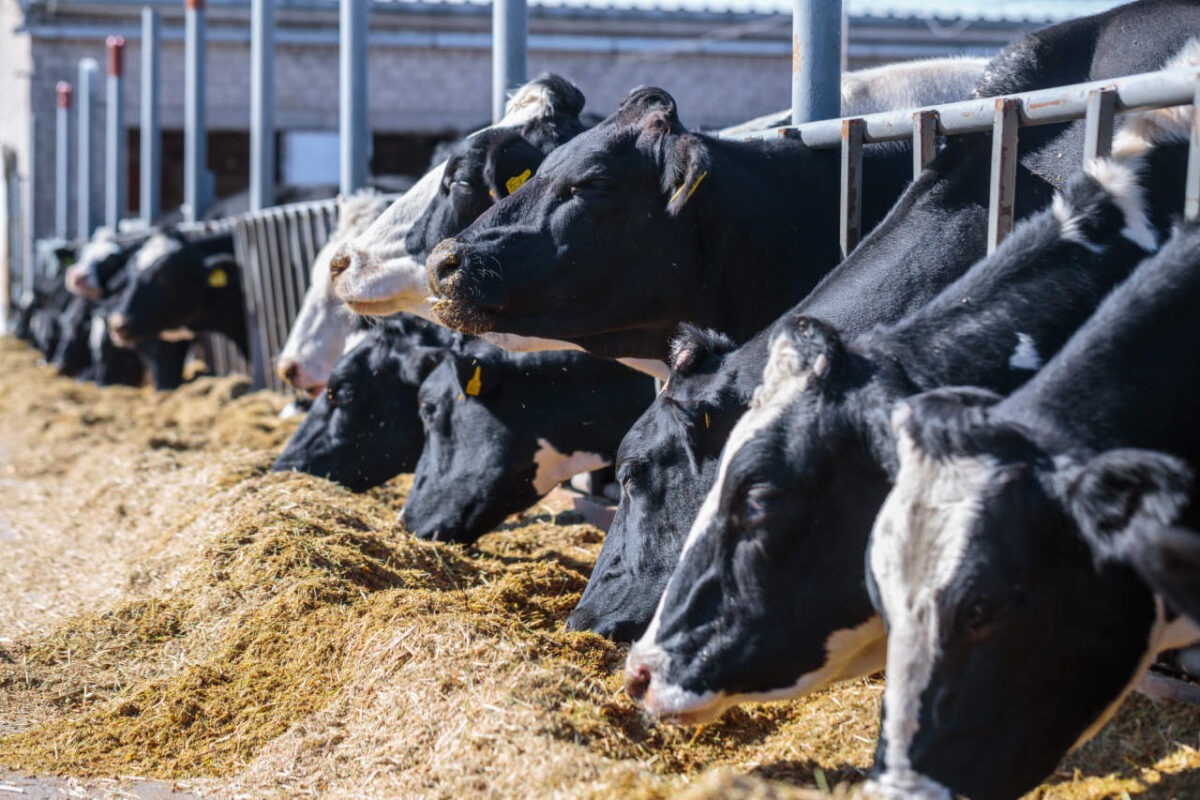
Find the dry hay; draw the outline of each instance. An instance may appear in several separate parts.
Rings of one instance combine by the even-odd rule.
[[[800,702],[737,710],[702,730],[649,723],[619,689],[623,650],[593,635],[564,633],[562,623],[585,583],[602,537],[551,502],[520,516],[470,550],[413,541],[395,521],[408,487],[405,477],[360,496],[309,476],[268,474],[269,460],[293,426],[274,417],[284,398],[266,393],[247,394],[238,379],[203,380],[171,395],[91,387],[52,377],[21,347],[0,341],[0,541],[17,543],[0,562],[0,576],[17,590],[0,597],[0,734],[0,765],[79,776],[135,775],[192,781],[214,796],[721,798],[809,798],[860,780],[871,760],[881,686],[879,679],[856,681]],[[1136,698],[1101,736],[1067,761],[1037,797],[1188,796],[1198,793],[1197,711]]]

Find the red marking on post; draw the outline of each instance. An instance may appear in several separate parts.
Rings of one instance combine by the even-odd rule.
[[[205,0],[186,0],[186,8],[189,10],[203,11],[205,7]]]
[[[57,108],[70,109],[73,90],[71,84],[65,81],[61,81],[56,84],[57,104]]]
[[[106,43],[108,50],[108,74],[111,76],[119,76],[122,74],[123,60],[123,50],[126,44],[125,39],[121,36],[110,36],[106,38]]]

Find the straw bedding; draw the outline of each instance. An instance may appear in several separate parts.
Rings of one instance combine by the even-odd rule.
[[[603,537],[552,499],[509,522],[472,549],[416,542],[396,522],[409,484],[405,477],[359,496],[312,476],[269,473],[270,462],[295,425],[276,418],[285,397],[248,391],[240,378],[202,379],[172,394],[95,387],[54,377],[23,345],[0,339],[0,661],[0,766],[79,777],[142,776],[183,781],[195,791],[221,797],[438,797],[773,799],[845,795],[870,764],[881,689],[879,678],[853,682],[803,701],[738,710],[700,730],[657,725],[643,717],[619,688],[623,649],[590,635],[565,633],[562,622],[581,592]],[[1100,737],[1069,759],[1037,797],[1196,796],[1200,791],[1200,712],[1135,698]]]

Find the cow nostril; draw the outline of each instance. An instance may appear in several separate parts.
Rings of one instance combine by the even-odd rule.
[[[438,244],[431,253],[427,265],[432,282],[441,282],[449,280],[461,267],[463,258],[463,249],[455,240],[449,239]]]
[[[627,669],[625,676],[625,688],[630,697],[639,702],[643,700],[650,685],[651,681],[651,675],[649,669],[643,665],[639,665],[631,669]]]
[[[340,253],[331,259],[330,264],[331,277],[336,277],[349,269],[351,261],[350,256],[346,253]]]
[[[280,361],[277,367],[277,373],[282,380],[290,385],[295,386],[299,368],[299,364],[291,359]]]

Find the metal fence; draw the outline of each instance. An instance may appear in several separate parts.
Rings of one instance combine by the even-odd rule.
[[[251,360],[248,372],[255,388],[269,388],[282,391],[286,388],[272,368],[272,361],[286,341],[291,326],[298,314],[310,281],[310,272],[317,253],[326,242],[336,226],[337,203],[333,200],[279,206],[242,215],[232,220],[235,254],[242,271]]]
[[[912,139],[914,176],[920,173],[936,154],[936,136],[992,132],[992,158],[990,176],[988,249],[991,253],[1013,228],[1019,128],[1087,119],[1084,160],[1110,153],[1116,114],[1192,104],[1191,133],[1184,215],[1191,220],[1200,216],[1200,128],[1196,106],[1200,96],[1200,69],[1184,68],[1054,88],[1007,96],[964,101],[923,108],[879,113],[861,117],[834,119],[752,133],[742,138],[796,137],[812,148],[841,148],[841,245],[844,256],[857,245],[861,232],[862,147],[866,143]]]

